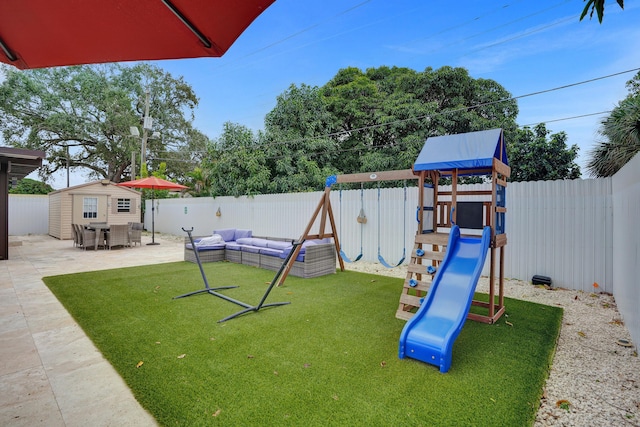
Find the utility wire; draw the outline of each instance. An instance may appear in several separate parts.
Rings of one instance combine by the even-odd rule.
[[[435,52],[456,45],[474,38],[484,35],[527,19],[547,12],[573,0],[566,0],[562,2],[524,16],[519,17],[508,22],[501,24],[480,32],[476,33],[464,38],[456,40],[448,44],[440,46],[435,50],[430,51]],[[458,25],[453,26],[421,39],[414,40],[410,43],[427,40],[437,35],[474,23],[482,18],[486,16],[502,10],[510,6],[509,4],[506,5],[471,20]],[[485,46],[478,49],[481,50],[491,46]],[[521,36],[530,34],[529,32]],[[515,39],[516,37],[509,39],[510,40]],[[501,42],[492,45],[500,44]],[[467,55],[473,52],[468,52]],[[557,25],[557,23],[552,25]]]
[[[502,40],[486,45],[477,48],[460,56],[462,57],[487,49],[525,37],[530,35],[565,23],[574,20],[574,17],[569,17],[562,20],[541,27],[537,27],[523,33],[518,34],[506,39]]]
[[[611,111],[600,111],[602,112],[591,113],[580,115],[567,117],[521,125],[517,126],[520,128],[529,127],[533,127],[543,123],[548,123],[571,120],[587,117],[611,113]],[[283,158],[290,154],[293,157],[304,155],[311,157],[323,154],[324,150],[301,153],[295,153],[284,155],[272,156],[264,157],[264,160],[275,160]],[[154,157],[153,160],[158,160],[175,161],[187,163],[198,164],[197,162],[191,159],[168,158],[160,157]],[[363,147],[358,147],[344,148],[335,150],[334,153],[342,154],[352,152],[363,150]],[[366,147],[367,150],[372,150],[388,148],[400,145],[399,143],[392,143],[394,144],[389,144]],[[200,153],[207,154],[207,151],[195,151],[191,153]],[[176,152],[165,151],[161,151],[158,153],[166,153],[170,154]],[[262,150],[264,146],[254,148]],[[230,151],[231,149],[226,150],[220,150],[223,151]]]
[[[342,11],[326,19],[317,22],[312,25],[254,51],[237,59],[240,61],[244,59],[283,43],[335,19],[363,6],[372,0],[366,0]],[[490,15],[492,15],[523,1],[521,0],[516,0],[493,9],[468,21],[449,27],[423,38],[408,42],[408,45],[417,41],[428,39],[436,35],[440,34],[472,24]],[[507,39],[479,47],[462,55],[463,57],[479,51],[497,46],[564,23],[575,18],[572,16],[542,27],[538,27],[524,33],[516,35]],[[494,31],[498,29],[524,20],[529,18],[549,11],[570,2],[572,0],[565,0],[563,1],[524,16],[519,17],[506,23],[491,28],[445,46],[444,47],[475,37]],[[288,52],[309,46],[322,41],[375,24],[376,23],[369,23],[365,25],[347,31],[307,43],[302,46],[292,48]],[[281,54],[282,52],[266,58]]]
[[[604,111],[593,113],[584,114],[580,115],[562,118],[544,121],[543,122],[531,123],[532,124],[519,125],[518,127],[522,128],[525,127],[531,127],[536,126],[542,123],[550,123],[575,119],[599,115],[608,114],[612,112],[611,110],[607,110],[609,111]]]
[[[249,57],[257,54],[261,52],[283,43],[300,35],[308,32],[318,27],[327,22],[334,20],[339,17],[347,14],[352,11],[361,7],[370,2],[372,0],[366,0],[342,11],[326,19],[317,22],[311,25],[285,37],[260,48],[249,53],[236,59],[239,61]]]

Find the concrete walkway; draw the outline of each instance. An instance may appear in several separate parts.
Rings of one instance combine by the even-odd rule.
[[[9,260],[0,261],[0,426],[156,426],[156,422],[138,403],[124,382],[40,279],[44,276],[179,261],[183,259],[182,240],[173,236],[162,237],[156,234],[155,239],[161,245],[147,246],[151,236],[143,236],[143,245],[130,248],[117,248],[112,250],[84,251],[73,247],[72,241],[61,241],[48,236],[10,236]]]

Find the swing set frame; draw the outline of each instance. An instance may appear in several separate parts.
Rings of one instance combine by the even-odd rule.
[[[416,173],[412,169],[377,172],[337,175],[327,178],[324,192],[308,224],[299,240],[333,238],[337,257],[342,272],[346,269],[341,254],[341,248],[330,198],[331,187],[335,184],[377,182],[399,180],[416,180],[419,193],[417,216],[418,227],[404,288],[411,287],[421,293],[416,296],[401,295],[400,302],[396,317],[406,320],[413,316],[412,308],[420,307],[417,301],[428,291],[430,280],[424,279],[433,275],[423,270],[429,266],[435,267],[443,257],[441,250],[445,248],[449,234],[436,232],[440,228],[447,229],[456,218],[455,207],[459,196],[481,195],[489,197],[489,202],[485,202],[485,216],[492,229],[492,237],[490,251],[489,302],[473,301],[473,305],[487,309],[487,314],[468,313],[468,318],[475,321],[493,324],[505,313],[504,298],[504,247],[507,243],[506,233],[496,234],[496,213],[506,213],[506,207],[497,205],[497,185],[506,188],[507,184],[506,180],[510,174],[510,168],[499,159],[495,159],[491,169],[473,170],[491,175],[492,191],[457,191],[458,170],[446,171],[423,171]],[[424,220],[424,187],[429,180],[432,184],[434,192],[433,201],[433,214],[431,232],[425,234],[422,229]],[[278,282],[278,286],[284,282],[301,248],[299,245],[291,258]],[[439,191],[438,182],[441,177],[450,177],[452,181],[452,191],[448,192]],[[320,215],[319,231],[314,234],[310,232]],[[425,256],[424,260],[433,259],[427,265],[423,264],[423,257],[416,253],[419,248]],[[440,201],[438,196],[449,197],[450,201]],[[410,285],[411,278],[419,285],[414,288]],[[496,272],[495,265],[497,260],[499,265]],[[423,250],[423,245],[429,249]]]
[[[331,188],[334,184],[357,183],[407,180],[417,180],[420,178],[414,174],[412,169],[401,170],[335,175],[327,178],[324,192],[308,224],[299,240],[302,241],[316,239],[333,238],[337,257],[342,272],[345,269],[343,257],[341,255],[341,248],[330,197]],[[284,283],[293,265],[293,261],[288,262],[277,286]],[[319,217],[320,217],[319,228],[317,233],[310,233]],[[301,249],[301,245],[294,250],[291,260],[295,260]]]

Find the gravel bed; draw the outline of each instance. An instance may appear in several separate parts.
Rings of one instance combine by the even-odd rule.
[[[640,426],[640,364],[635,343],[630,347],[620,345],[632,340],[623,322],[612,295],[538,286],[520,280],[505,280],[505,297],[534,302],[563,308],[564,312],[562,328],[553,362],[542,397],[534,426]],[[402,278],[406,277],[406,267],[388,269],[377,263],[358,262],[345,265],[345,269]],[[488,278],[481,278],[477,291],[488,293]]]

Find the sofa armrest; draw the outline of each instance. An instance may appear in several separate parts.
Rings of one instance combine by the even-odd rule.
[[[335,247],[334,243],[325,243],[321,244],[310,245],[306,247],[306,257],[310,257],[312,259],[319,257],[325,257],[329,255],[335,256]]]

